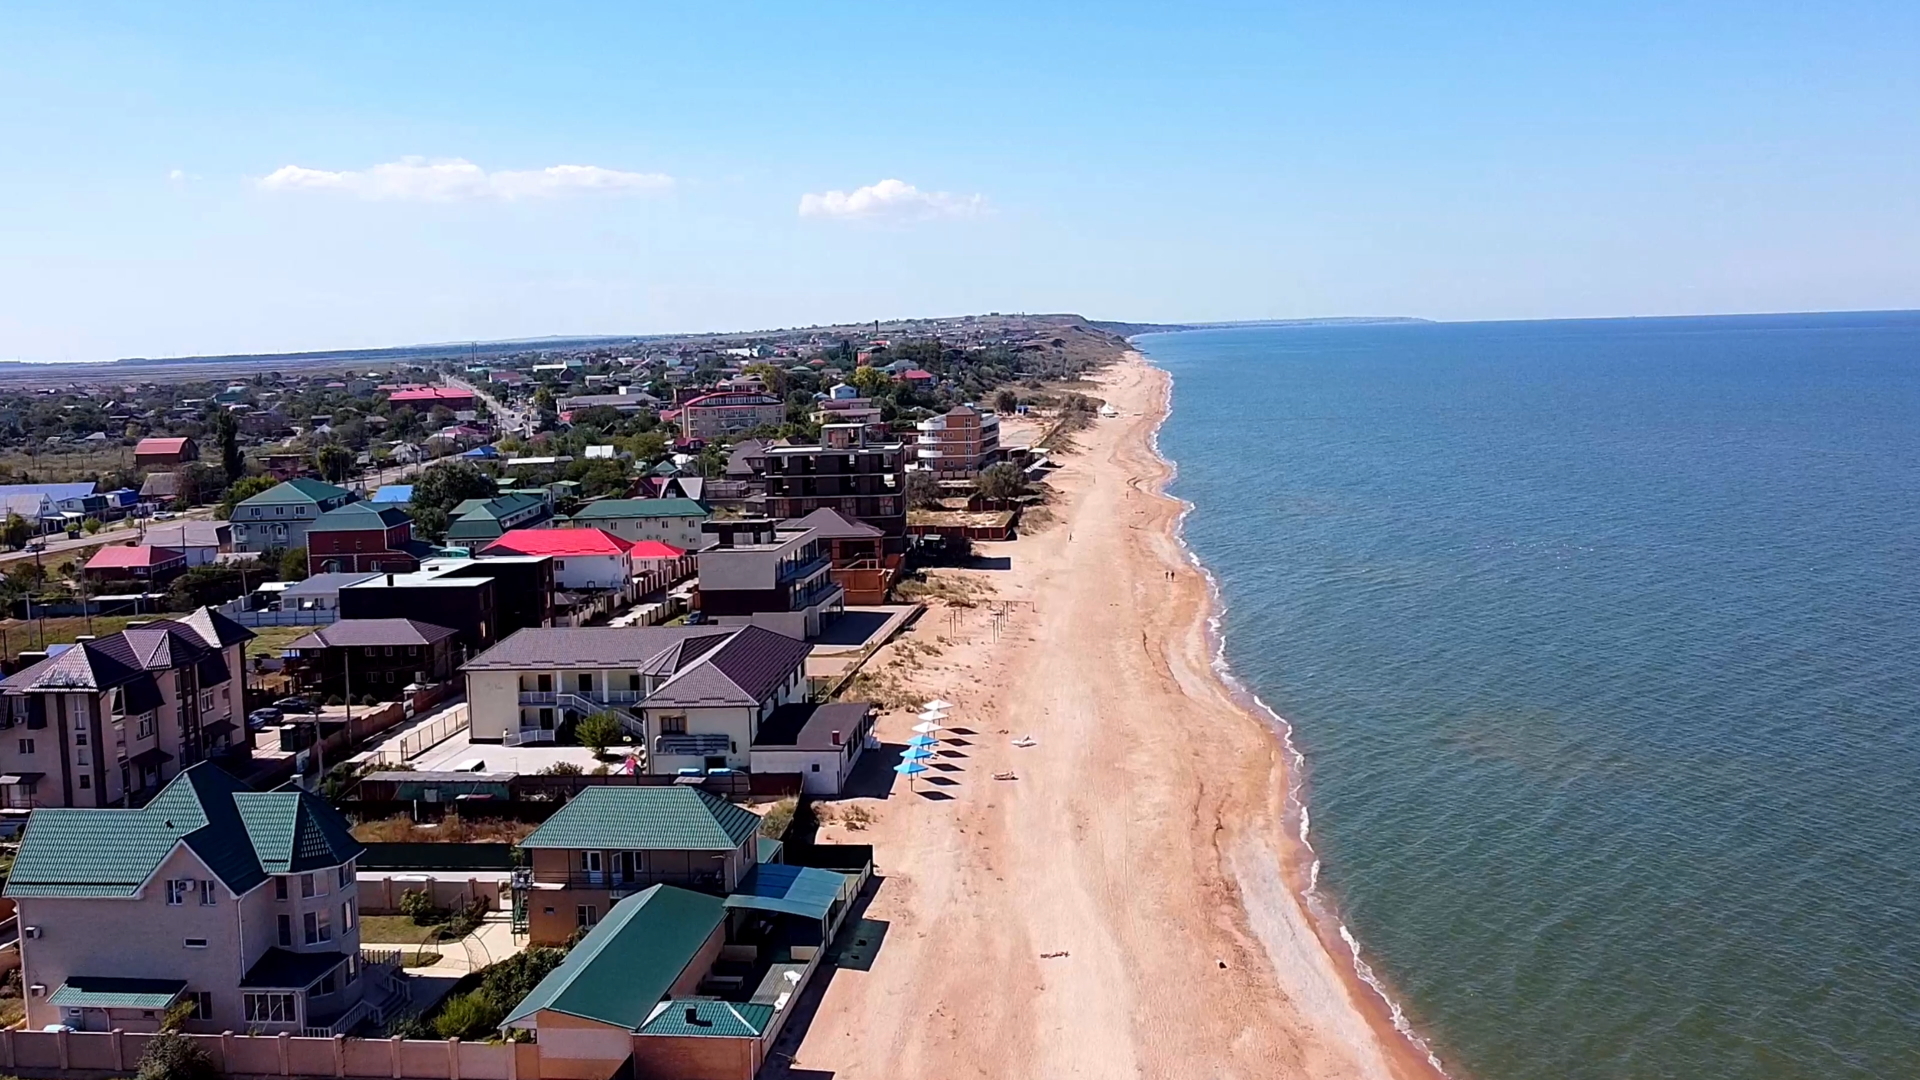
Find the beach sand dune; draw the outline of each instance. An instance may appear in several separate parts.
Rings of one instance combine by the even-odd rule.
[[[828,804],[823,838],[875,844],[881,882],[865,915],[878,949],[869,970],[840,969],[813,1003],[804,1040],[772,1060],[769,1074],[834,1080],[991,1077],[1413,1078],[1433,1075],[1421,1056],[1390,1030],[1379,1001],[1353,978],[1347,956],[1332,954],[1300,906],[1283,812],[1288,766],[1273,729],[1240,705],[1212,672],[1208,588],[1174,538],[1180,504],[1158,492],[1170,472],[1150,443],[1167,401],[1168,375],[1132,355],[1102,374],[1103,394],[1121,413],[1082,432],[1051,484],[1060,492],[1053,524],[982,554],[1011,557],[1011,568],[961,571],[991,587],[994,603],[930,610],[909,635],[875,659],[894,678],[957,703],[950,724],[966,731],[911,792],[903,779],[882,797]],[[879,733],[890,744],[905,743],[914,717],[902,711],[884,716]],[[872,823],[849,827],[850,806],[869,810]],[[1038,744],[1016,748],[1011,739],[1030,733]]]

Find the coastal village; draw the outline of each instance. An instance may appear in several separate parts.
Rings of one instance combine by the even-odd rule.
[[[226,1075],[600,1080],[822,1075],[861,1026],[922,1023],[899,984],[940,963],[900,901],[963,870],[926,861],[974,834],[990,858],[1010,805],[1069,797],[1077,764],[1107,740],[1085,702],[1011,701],[1015,669],[1048,655],[1067,686],[1075,652],[1048,619],[1068,543],[1089,554],[1129,515],[1102,500],[1148,497],[1131,483],[1087,489],[1082,443],[1154,416],[1153,384],[1116,333],[1071,317],[995,318],[661,342],[414,360],[378,370],[263,372],[225,384],[23,388],[6,397],[5,652],[0,711],[0,831],[7,839],[0,1071],[20,1076],[127,1076],[156,1040],[181,1035]],[[1075,929],[1020,960],[1072,979],[1099,978]],[[1077,580],[1070,619],[1109,617],[1126,594]],[[107,464],[86,480],[48,472],[76,459]],[[898,1059],[837,1068],[899,1075]]]

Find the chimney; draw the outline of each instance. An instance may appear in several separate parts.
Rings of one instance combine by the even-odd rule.
[[[75,644],[90,642],[97,640],[96,635],[76,635],[74,639]]]
[[[685,1020],[688,1025],[698,1025],[698,1011],[696,1006],[688,1006],[685,1010]]]
[[[392,587],[395,583],[395,575],[392,573],[387,573],[387,580],[386,584]]]
[[[837,747],[842,745],[843,741],[842,732],[836,729],[831,732],[831,744]]]

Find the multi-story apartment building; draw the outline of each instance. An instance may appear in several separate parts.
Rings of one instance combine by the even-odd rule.
[[[815,635],[844,608],[844,590],[832,578],[831,541],[810,529],[782,529],[775,521],[763,518],[710,521],[702,527],[714,540],[699,551],[696,607],[708,621],[721,625],[758,625],[801,640]]]
[[[917,426],[919,436],[916,448],[919,464],[939,478],[970,478],[1001,459],[998,416],[991,411],[968,405],[959,405],[940,416],[921,421]]]
[[[694,550],[703,545],[702,524],[712,516],[707,507],[690,498],[622,498],[593,500],[582,505],[567,521],[568,526],[600,529],[629,542],[652,540],[663,542],[684,550]]]
[[[873,428],[859,424],[828,424],[822,428],[819,445],[773,445],[766,448],[766,516],[777,519],[796,519],[820,509],[833,509],[846,519],[866,522],[881,531],[896,551],[903,548],[907,522],[906,449],[899,440],[876,435]]]
[[[310,1034],[342,1033],[399,999],[390,967],[362,964],[355,863],[362,850],[337,811],[312,794],[297,790],[254,792],[209,762],[181,772],[142,809],[46,809],[33,813],[4,891],[17,907],[27,1022],[34,1030],[58,1023],[82,1030],[155,1031],[171,1008],[192,1003],[185,1030]]]
[[[309,478],[289,480],[237,504],[230,518],[233,529],[232,543],[235,550],[254,552],[280,551],[307,547],[307,532],[322,514],[352,502],[356,496],[345,489]]]
[[[185,618],[130,625],[118,634],[77,643],[0,681],[0,798],[8,807],[88,807],[139,806],[182,770],[244,743],[244,644],[254,633],[207,607]]]
[[[742,433],[759,427],[780,425],[785,419],[785,402],[766,393],[723,391],[691,398],[679,407],[679,419],[684,437],[689,440],[704,441]]]

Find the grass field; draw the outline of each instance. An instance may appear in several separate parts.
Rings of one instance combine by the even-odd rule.
[[[442,940],[440,935],[444,927],[440,925],[417,925],[409,915],[365,915],[360,920],[361,941],[370,943],[418,946],[435,944]]]

